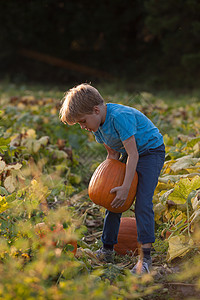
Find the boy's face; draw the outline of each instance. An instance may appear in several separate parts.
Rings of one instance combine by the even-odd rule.
[[[101,123],[101,115],[100,111],[96,110],[94,110],[92,114],[86,114],[81,116],[77,121],[77,122],[81,127],[81,129],[84,129],[89,131],[93,131],[93,132],[97,131]]]

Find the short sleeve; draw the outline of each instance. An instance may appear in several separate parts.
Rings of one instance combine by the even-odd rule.
[[[94,134],[95,138],[98,143],[103,143],[103,141],[98,132],[95,132]]]
[[[135,114],[129,113],[121,113],[123,114],[119,114],[114,120],[114,125],[119,135],[121,140],[123,141],[129,138],[137,133],[136,119],[134,115]]]

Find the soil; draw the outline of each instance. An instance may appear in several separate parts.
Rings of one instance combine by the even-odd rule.
[[[172,265],[168,265],[165,263],[161,265],[157,265],[153,264],[153,268],[152,272],[154,279],[154,284],[161,284],[162,287],[155,292],[155,293],[145,297],[142,299],[149,300],[170,300],[178,300],[182,299],[199,300],[200,298],[200,292],[197,288],[197,284],[193,282],[178,282],[178,281],[174,279],[174,276],[181,272],[182,262],[178,261],[179,262],[176,262]]]

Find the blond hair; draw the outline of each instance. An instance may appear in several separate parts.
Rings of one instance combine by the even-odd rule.
[[[60,118],[63,123],[67,123],[70,125],[72,125],[76,123],[78,118],[85,114],[92,114],[93,112],[94,106],[96,106],[104,103],[104,101],[102,97],[99,92],[95,88],[88,84],[81,84],[69,90],[65,95],[60,112]]]

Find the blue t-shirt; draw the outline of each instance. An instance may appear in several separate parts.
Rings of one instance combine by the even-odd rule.
[[[119,104],[107,103],[107,110],[105,122],[102,124],[94,134],[97,142],[104,143],[113,149],[123,154],[126,152],[122,142],[132,136],[136,137],[135,138],[138,152],[140,154],[149,149],[153,149],[163,144],[163,138],[157,127],[153,124],[151,120],[147,118],[144,114],[137,110],[137,109]]]

